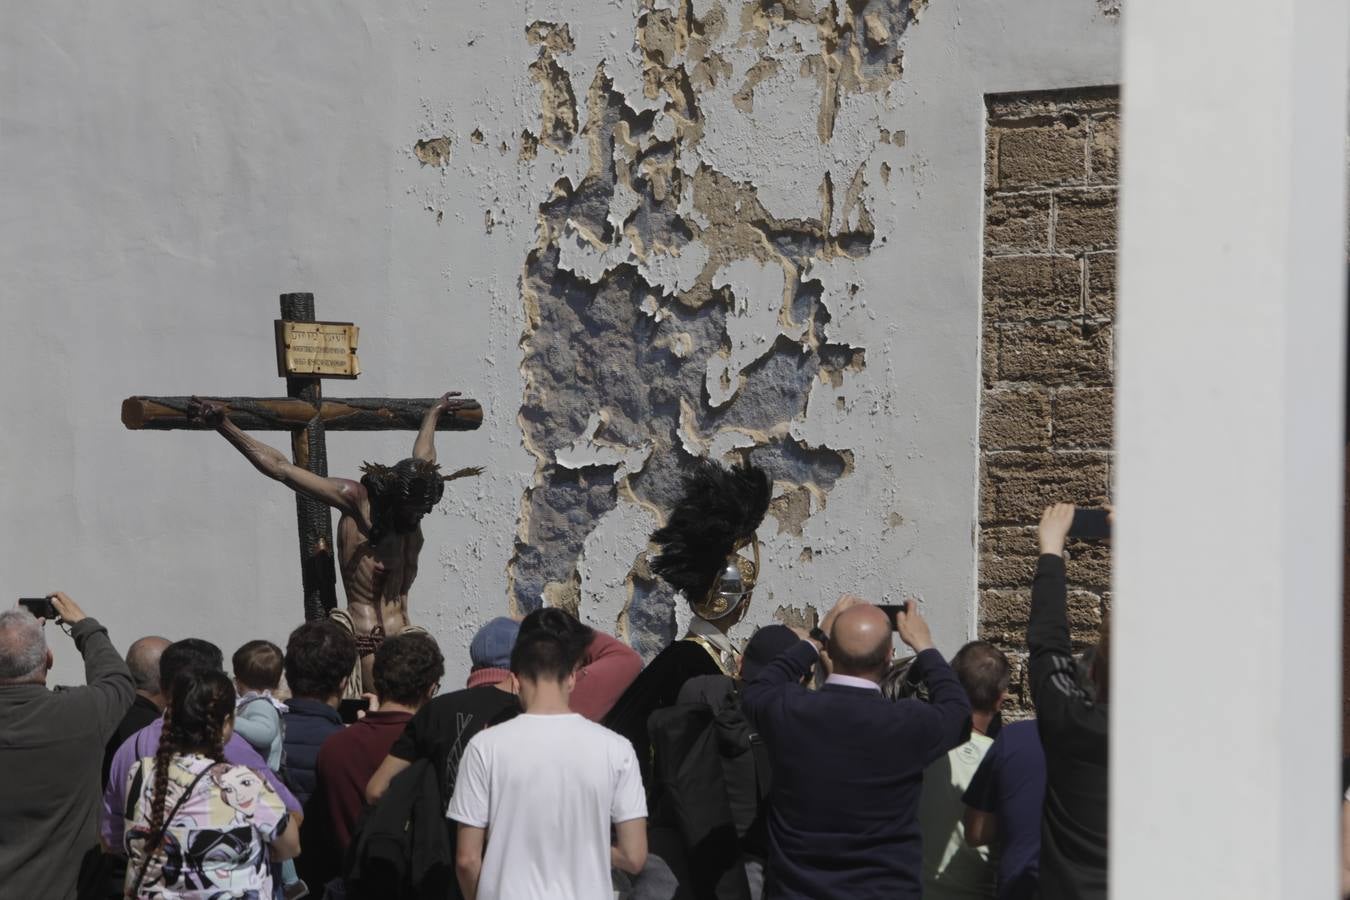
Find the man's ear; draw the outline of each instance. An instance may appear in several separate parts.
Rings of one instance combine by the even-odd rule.
[[[511,688],[511,692],[514,694],[519,695],[520,691],[520,681],[515,672],[512,672],[509,677]]]
[[[50,671],[54,666],[54,653],[50,646],[46,648],[45,659],[46,670]]]
[[[1000,711],[1002,707],[1009,695],[1007,690],[1000,692],[999,696],[994,706],[994,711],[996,712]]]
[[[340,698],[341,697],[345,696],[350,682],[350,675],[342,678],[339,684],[337,692]]]

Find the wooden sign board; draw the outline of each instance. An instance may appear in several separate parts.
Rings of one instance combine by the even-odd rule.
[[[278,374],[283,377],[289,376],[354,379],[360,374],[359,360],[356,354],[360,329],[352,323],[330,322],[298,322],[275,320]]]

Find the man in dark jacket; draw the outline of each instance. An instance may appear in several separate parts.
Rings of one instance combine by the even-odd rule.
[[[136,640],[127,651],[126,661],[135,689],[135,695],[132,705],[127,711],[106,745],[103,766],[103,785],[106,789],[112,758],[126,739],[159,718],[168,702],[162,693],[159,666],[161,654],[171,643],[164,637],[147,636]]]
[[[319,750],[324,741],[343,727],[337,708],[357,658],[356,641],[350,633],[328,619],[305,623],[294,630],[289,637],[285,654],[284,671],[293,698],[287,701],[288,711],[283,717],[284,727],[285,776],[288,785],[302,804],[307,804],[316,787],[316,767]]]
[[[968,737],[971,709],[964,690],[933,643],[928,628],[912,600],[895,616],[900,638],[916,652],[915,673],[929,688],[930,703],[914,700],[888,701],[878,687],[892,656],[891,622],[880,608],[846,596],[828,613],[820,628],[776,659],[744,687],[742,705],[767,744],[773,769],[765,898],[769,900],[918,900],[921,896],[921,837],[916,815],[923,770]],[[831,673],[821,691],[809,691],[801,682],[821,655]]]
[[[1091,666],[1095,698],[1084,689],[1072,651],[1068,621],[1064,547],[1074,514],[1074,505],[1058,504],[1046,509],[1039,526],[1040,558],[1033,586],[1028,632],[1030,686],[1046,760],[1046,788],[1039,869],[1041,897],[1050,900],[1096,900],[1107,897],[1107,845],[1109,642],[1105,627]]]
[[[54,659],[43,634],[43,622],[22,609],[0,611],[0,766],[7,775],[0,783],[0,891],[7,897],[74,898],[82,859],[97,848],[97,816],[104,745],[130,705],[135,692],[128,668],[112,645],[103,626],[85,614],[68,596],[57,592],[51,599],[61,622],[67,625],[85,664],[86,686],[50,691],[45,683]]]

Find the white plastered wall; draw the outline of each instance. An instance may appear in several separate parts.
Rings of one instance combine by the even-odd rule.
[[[637,2],[478,2],[445,4],[322,2],[217,5],[158,2],[113,7],[52,3],[0,12],[0,361],[6,426],[0,433],[0,581],[11,596],[64,588],[108,625],[119,648],[142,633],[208,636],[228,651],[252,636],[281,640],[300,615],[293,501],[211,434],[126,432],[117,421],[119,400],[133,394],[280,395],[270,331],[279,292],[314,291],[321,317],[360,324],[364,373],[357,384],[329,382],[329,394],[424,396],[455,388],[482,401],[487,416],[480,432],[439,436],[442,460],[490,467],[480,480],[454,483],[431,518],[412,614],[443,641],[452,673],[467,667],[466,641],[481,620],[508,609],[506,579],[526,489],[536,481],[536,459],[521,445],[522,269],[555,181],[587,171],[585,142],[519,159],[522,131],[538,132],[542,96],[528,69],[540,51],[525,39],[530,22],[566,23],[576,47],[562,57],[586,126],[586,89],[600,65],[635,109],[661,106],[642,98]],[[820,89],[801,67],[811,50],[809,26],[771,27],[766,52],[793,63],[757,87],[755,113],[742,112],[720,86],[699,93],[707,128],[682,165],[705,165],[752,187],[773,217],[819,216],[823,174],[842,190],[861,169],[875,236],[867,256],[814,267],[832,315],[831,337],[866,350],[866,365],[835,390],[817,383],[792,436],[849,453],[853,464],[793,536],[766,525],[765,581],[750,624],[767,621],[777,606],[823,606],[845,588],[876,598],[920,595],[947,651],[973,634],[984,94],[1116,83],[1118,24],[1091,0],[929,3],[903,35],[904,72],[883,89],[842,94],[831,140],[817,137]],[[622,502],[594,525],[580,559],[582,613],[599,625],[617,628],[634,529],[651,525],[643,508]],[[329,436],[331,472],[406,455],[412,434]],[[413,143],[448,135],[452,157],[444,168],[420,164]],[[723,277],[740,304],[759,296],[752,269],[737,263]],[[57,637],[58,681],[78,680],[73,651]],[[734,72],[754,59],[733,34],[723,42]],[[722,5],[734,30],[742,3],[696,0],[696,16]],[[906,134],[903,146],[881,140],[882,131]],[[610,259],[581,260],[603,275]]]

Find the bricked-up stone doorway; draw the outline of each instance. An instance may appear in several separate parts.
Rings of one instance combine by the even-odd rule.
[[[1015,662],[1010,715],[1029,713],[1030,700],[1025,677],[1025,631],[1037,552],[1035,525],[1045,505],[1062,500],[1091,505],[1105,501],[1110,494],[1112,438],[1119,101],[1116,86],[988,96],[987,107],[980,446],[979,635],[1003,648]],[[1083,647],[1095,642],[1102,616],[1110,605],[1110,561],[1107,547],[1081,544],[1069,547],[1069,604],[1074,641]]]

